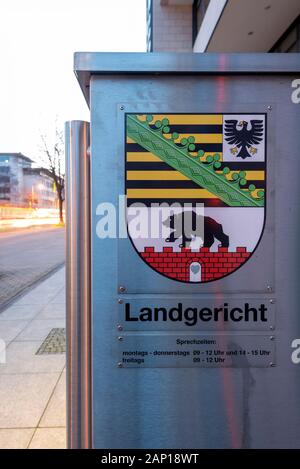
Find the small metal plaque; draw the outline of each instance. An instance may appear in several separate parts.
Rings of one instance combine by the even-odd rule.
[[[126,334],[118,337],[119,348],[118,353],[118,367],[125,367],[155,368],[168,367],[181,368],[200,367],[267,367],[275,365],[275,336],[257,335],[236,335],[232,334],[212,335],[205,335],[151,334],[139,334]]]
[[[275,302],[267,298],[250,298],[224,297],[218,298],[194,296],[187,298],[173,296],[168,298],[155,298],[147,297],[122,299],[118,306],[118,324],[126,331],[183,331],[187,334],[191,331],[246,331],[273,330],[275,326]]]

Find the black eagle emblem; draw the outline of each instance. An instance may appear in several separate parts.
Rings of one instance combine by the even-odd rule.
[[[250,120],[251,127],[248,131],[248,122],[243,120],[239,124],[237,120],[225,120],[225,139],[230,145],[234,145],[234,147],[230,149],[231,153],[243,159],[250,157],[257,153],[257,149],[252,145],[258,145],[262,141],[263,131],[263,120]],[[240,131],[237,127],[241,127]]]

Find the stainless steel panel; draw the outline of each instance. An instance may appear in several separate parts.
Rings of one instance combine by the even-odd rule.
[[[74,54],[74,69],[80,84],[83,93],[88,103],[90,99],[89,91],[91,75],[96,74],[100,75],[127,74],[159,74],[219,74],[253,74],[260,73],[270,74],[300,73],[300,65],[299,54],[278,54],[274,53],[270,54],[217,54],[211,53],[207,54],[187,53],[153,53],[149,54],[139,53],[81,53],[79,52]]]
[[[181,368],[204,367],[264,367],[275,366],[275,341],[274,336],[258,335],[225,334],[213,335],[181,335],[173,333],[163,334],[155,334],[128,333],[117,336],[118,350],[118,367],[154,368],[169,367]]]
[[[300,439],[300,408],[298,404],[300,373],[290,359],[291,341],[300,334],[299,297],[298,281],[300,274],[298,252],[300,221],[298,200],[299,196],[298,175],[300,171],[300,159],[295,156],[300,143],[298,128],[300,107],[291,102],[291,80],[296,76],[237,75],[203,76],[199,69],[199,76],[113,75],[91,76],[92,153],[92,233],[93,409],[93,447],[210,448],[298,448]],[[267,111],[269,116],[268,167],[269,188],[266,227],[261,243],[247,266],[229,277],[217,282],[206,291],[199,286],[175,286],[149,274],[147,266],[142,264],[128,240],[99,239],[96,234],[97,218],[96,209],[100,202],[110,202],[117,206],[119,194],[124,194],[124,112],[145,111],[166,109],[170,112],[231,112],[233,107],[240,112]],[[160,299],[163,293],[173,296],[196,295],[222,295],[227,290],[231,298],[254,297],[259,300],[276,299],[276,367],[256,368],[125,368],[120,370],[117,365],[117,311],[120,287],[124,285],[126,294],[149,297]],[[123,267],[118,264],[121,255]],[[259,70],[253,66],[252,73]]]

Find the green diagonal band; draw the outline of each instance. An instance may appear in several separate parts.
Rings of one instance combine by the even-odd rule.
[[[179,147],[175,145],[173,141],[165,138],[161,133],[150,128],[147,122],[142,122],[134,115],[127,115],[127,135],[135,142],[161,159],[173,168],[186,176],[200,186],[206,189],[224,202],[229,206],[244,207],[264,207],[264,199],[254,198],[247,189],[243,190],[235,183],[228,180],[225,175],[218,173],[209,165],[195,161],[195,158]]]

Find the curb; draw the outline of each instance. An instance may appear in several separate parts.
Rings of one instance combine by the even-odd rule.
[[[54,266],[54,267],[47,271],[38,278],[34,280],[30,283],[22,288],[10,298],[6,301],[0,305],[0,314],[6,309],[14,302],[18,299],[24,296],[31,290],[47,279],[52,275],[56,273],[59,270],[65,265],[65,261],[64,261]]]

